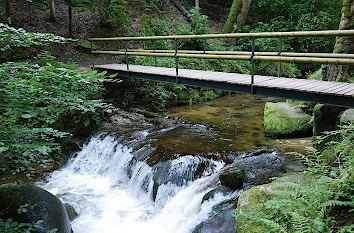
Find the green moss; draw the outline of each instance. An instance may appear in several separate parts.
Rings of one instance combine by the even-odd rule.
[[[253,218],[245,218],[237,216],[240,213],[248,215],[258,214],[261,212],[266,214],[269,212],[264,205],[265,202],[277,196],[279,191],[285,188],[280,188],[276,183],[287,181],[293,182],[305,185],[310,185],[312,181],[312,178],[301,173],[294,173],[290,174],[287,174],[284,176],[269,184],[262,185],[254,187],[246,191],[241,194],[238,200],[237,207],[236,222],[236,232],[239,233],[271,232],[272,228],[262,222],[258,222]]]
[[[345,0],[343,1],[343,5],[342,12],[344,17],[350,17],[352,16],[351,9],[351,4],[352,0]]]
[[[303,136],[309,134],[311,131],[312,126],[311,122],[311,116],[301,111],[300,109],[292,107],[291,105],[284,103],[267,103],[265,107],[264,114],[264,125],[265,131],[267,136],[274,137],[282,137]]]

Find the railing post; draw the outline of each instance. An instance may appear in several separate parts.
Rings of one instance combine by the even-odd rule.
[[[94,59],[93,48],[93,42],[91,39],[90,43],[91,49],[92,65],[94,68],[95,65]]]
[[[204,69],[206,72],[207,68],[206,59],[204,57]],[[204,39],[204,53],[202,54],[206,54],[206,39]]]
[[[282,50],[282,37],[280,37],[279,42],[279,49],[278,56],[281,56]],[[281,68],[281,63],[279,60],[278,65],[278,78],[280,78]]]
[[[121,47],[121,43],[122,42],[118,41],[117,42],[118,51],[120,51]],[[122,56],[120,55],[118,55],[118,59],[119,57],[118,62],[122,63]]]
[[[251,63],[251,94],[254,94],[254,86],[253,88],[254,80],[254,61],[255,45],[255,38],[252,38],[252,48]]]
[[[157,65],[157,58],[155,55],[154,60],[154,64],[156,68]],[[154,54],[156,51],[156,40],[154,40]]]
[[[177,85],[179,83],[178,76],[178,55],[177,57],[178,49],[178,43],[177,38],[174,39],[175,49],[175,56],[176,72],[176,81]]]
[[[128,41],[124,40],[125,48],[125,56],[127,68],[127,77],[129,77],[129,66],[128,55],[127,51],[128,52],[127,42]]]

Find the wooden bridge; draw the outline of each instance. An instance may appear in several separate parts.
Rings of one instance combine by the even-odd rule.
[[[291,53],[282,51],[283,42],[282,39],[286,37],[307,37],[330,36],[354,36],[354,30],[342,30],[338,31],[317,31],[295,32],[247,33],[220,34],[202,35],[191,35],[136,37],[90,38],[92,54],[107,54],[125,56],[125,64],[113,64],[95,65],[93,55],[93,68],[123,77],[138,78],[194,86],[267,96],[293,99],[346,107],[354,108],[354,84],[350,83],[311,80],[280,77],[280,62],[287,62],[321,64],[348,65],[354,65],[354,54],[308,53]],[[206,71],[206,59],[250,60],[251,64],[251,75],[244,74]],[[252,47],[252,52],[228,51],[207,51],[206,48],[207,39],[214,39],[217,38],[250,38]],[[278,77],[255,75],[254,70],[255,61],[265,61],[278,62]],[[279,52],[256,52],[254,44],[257,38],[279,38]],[[178,64],[178,58],[195,58],[204,59],[204,70],[179,69]],[[204,40],[204,51],[178,50],[178,40],[191,39]],[[149,66],[129,65],[128,55],[141,56],[150,56],[155,57],[155,66]],[[154,41],[154,50],[128,49],[128,41],[135,41],[150,40]],[[95,41],[118,41],[119,45],[117,51],[97,50],[93,50]],[[175,68],[157,67],[156,57],[173,57],[175,60]],[[175,50],[156,50],[156,40],[174,40]],[[124,49],[121,49],[120,42],[124,42]]]

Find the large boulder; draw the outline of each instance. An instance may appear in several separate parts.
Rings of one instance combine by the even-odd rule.
[[[266,135],[270,137],[279,138],[299,137],[306,136],[312,136],[312,129],[311,116],[305,113],[300,109],[293,106],[287,103],[273,103],[267,102],[265,106],[264,113],[264,126]]]
[[[263,149],[261,150],[255,151],[251,153],[236,157],[234,163],[229,166],[226,170],[233,170],[238,169],[244,171],[243,184],[246,188],[249,184],[254,185],[268,183],[271,177],[278,176],[284,173],[283,165],[284,165],[285,158],[278,156],[276,151],[272,150]]]
[[[340,114],[346,109],[343,107],[331,106],[320,104],[316,104],[313,111],[314,112],[314,116],[313,133],[314,136],[318,136],[322,133],[326,131],[332,131],[337,129],[337,126],[339,122],[339,120]]]
[[[305,185],[309,182],[309,177],[301,173],[293,173],[291,174],[287,174],[272,183],[256,186],[242,193],[238,199],[237,208],[237,214],[243,213],[244,214],[252,215],[252,213],[257,213],[262,212],[267,213],[264,205],[262,204],[276,196],[280,188],[276,186],[277,182],[289,181]],[[237,218],[236,223],[236,231],[239,233],[269,232],[272,230],[269,226],[256,221],[253,221],[250,219]]]
[[[23,223],[30,223],[36,226],[36,232],[41,233],[47,232],[48,230],[57,229],[57,233],[71,233],[71,224],[66,211],[60,200],[52,194],[36,186],[29,184],[20,185],[8,184],[0,186],[0,211],[2,219],[7,219],[11,218],[15,221]],[[21,207],[27,207],[19,213],[18,210]],[[39,220],[43,220],[40,224],[36,224]]]

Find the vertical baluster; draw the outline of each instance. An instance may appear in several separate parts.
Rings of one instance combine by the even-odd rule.
[[[155,55],[154,60],[154,64],[156,68],[157,66],[157,58]],[[154,54],[156,51],[156,40],[154,40]]]
[[[175,56],[176,72],[176,81],[177,85],[179,83],[178,78],[178,55],[177,57],[178,49],[178,42],[176,37],[174,41],[175,43],[174,42],[175,46]]]
[[[127,77],[129,77],[129,66],[128,55],[128,51],[127,42],[128,41],[124,40],[125,48],[125,56],[127,68]]]
[[[255,38],[252,38],[252,48],[251,63],[251,94],[254,94],[254,86],[253,88],[254,80],[254,61],[255,45]]]
[[[207,65],[205,57],[204,59],[204,69],[206,72],[207,69]],[[206,54],[206,39],[204,39],[204,53],[202,54]]]
[[[93,42],[91,39],[90,43],[91,47],[91,51],[92,63],[93,68],[95,65],[95,63],[93,51],[94,51],[93,48]]]
[[[278,56],[281,56],[282,50],[282,37],[280,37],[279,44],[279,51]],[[281,68],[281,63],[279,60],[278,65],[278,78],[280,78]]]
[[[119,41],[117,41],[117,45],[118,51],[119,52],[121,48],[121,42]],[[121,55],[118,55],[118,63],[121,63],[122,61],[122,59]]]

